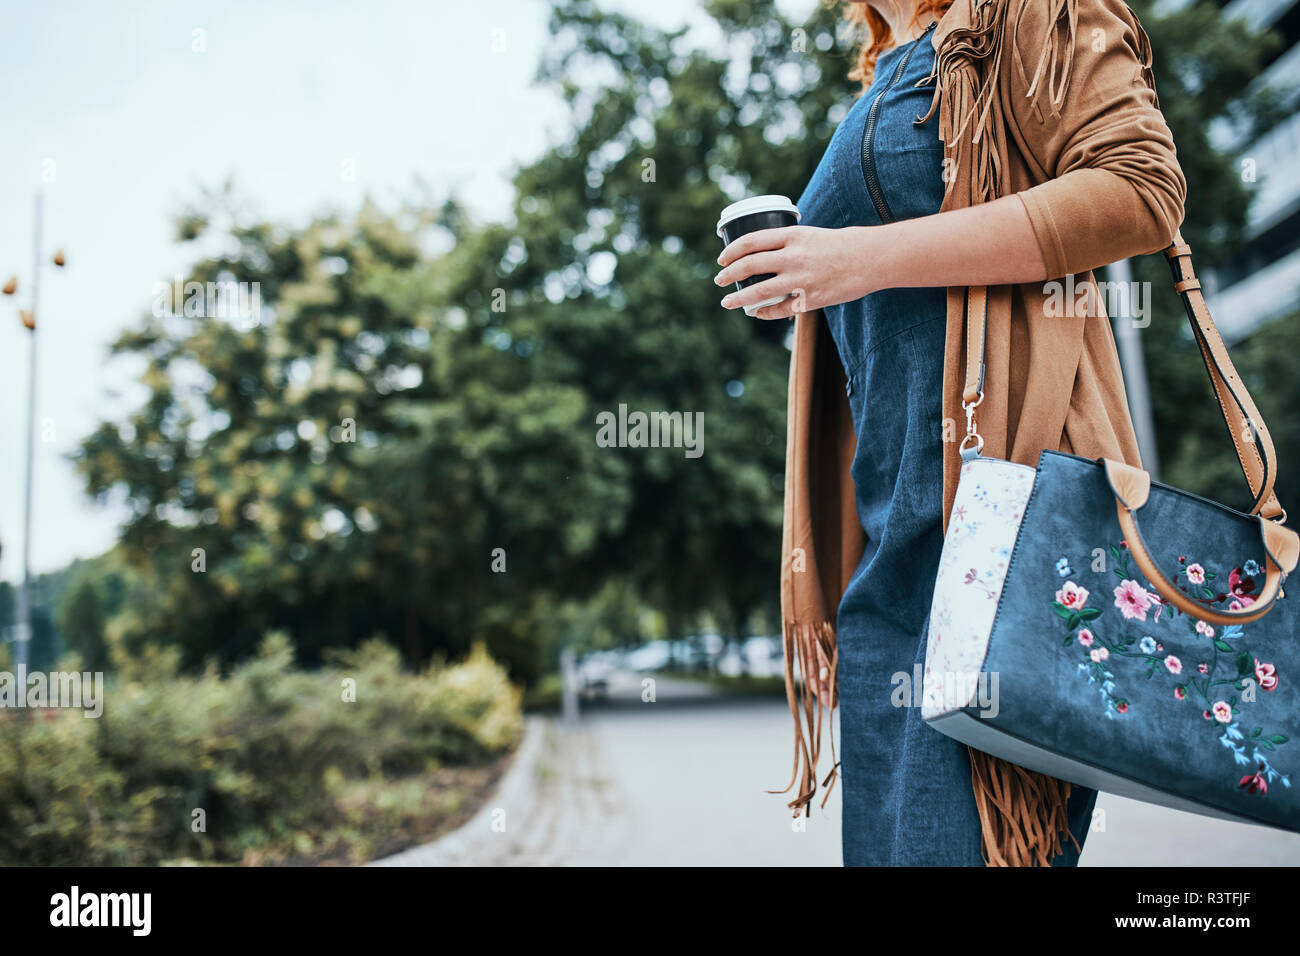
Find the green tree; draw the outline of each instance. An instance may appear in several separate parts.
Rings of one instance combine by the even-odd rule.
[[[228,194],[182,219],[182,236],[193,242],[228,236],[231,251],[199,260],[186,280],[202,284],[234,279],[260,287],[261,314],[251,318],[214,315],[209,307],[150,316],[116,342],[113,351],[143,357],[147,401],[125,422],[105,423],[84,444],[78,460],[92,494],[124,489],[130,513],[118,548],[145,600],[129,602],[118,624],[128,646],[144,641],[179,645],[188,664],[247,656],[261,632],[279,627],[293,634],[304,661],[318,661],[320,650],[384,632],[415,662],[435,650],[459,652],[481,634],[526,676],[535,669],[535,645],[522,625],[542,583],[576,588],[585,581],[571,566],[591,550],[595,537],[618,520],[616,466],[596,455],[579,390],[517,376],[520,353],[504,350],[447,300],[453,256],[423,250],[451,244],[446,223],[459,221],[456,208],[387,215],[368,203],[355,218],[322,217],[297,230],[242,220]],[[496,547],[506,549],[507,574],[490,570]],[[459,257],[476,241],[465,233]]]

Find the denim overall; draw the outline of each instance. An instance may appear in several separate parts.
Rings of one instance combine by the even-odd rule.
[[[926,726],[922,720],[920,675],[925,659],[929,612],[942,544],[942,389],[946,318],[945,288],[890,288],[823,310],[846,373],[848,397],[859,445],[851,467],[858,513],[867,538],[865,551],[838,608],[837,627],[843,805],[842,840],[844,865],[983,865],[980,822],[972,794],[971,769],[966,746]],[[943,197],[943,150],[937,135],[937,112],[924,125],[913,122],[929,111],[934,85],[915,86],[933,69],[932,24],[921,37],[880,55],[871,87],[846,114],[798,203],[802,225],[835,228],[874,225],[938,213]],[[1075,787],[1070,805],[1071,829],[1082,846],[1097,793]],[[1069,840],[1056,865],[1075,865],[1078,854]]]

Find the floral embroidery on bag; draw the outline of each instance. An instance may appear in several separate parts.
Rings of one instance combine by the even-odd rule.
[[[1112,571],[1119,579],[1110,596],[1120,616],[1108,615],[1102,628],[1098,627],[1104,608],[1089,605],[1092,593],[1073,579],[1068,556],[1061,556],[1054,567],[1059,578],[1068,578],[1056,588],[1051,606],[1064,625],[1063,649],[1078,646],[1082,653],[1076,668],[1097,688],[1108,718],[1128,714],[1132,705],[1119,691],[1115,670],[1131,661],[1141,668],[1147,681],[1159,676],[1173,680],[1172,695],[1178,702],[1191,698],[1202,705],[1202,718],[1223,747],[1232,752],[1234,763],[1251,769],[1237,784],[1237,789],[1262,796],[1276,780],[1290,788],[1290,779],[1275,768],[1266,757],[1289,739],[1258,726],[1248,732],[1243,726],[1239,695],[1247,690],[1248,680],[1265,693],[1276,690],[1281,679],[1274,664],[1259,659],[1244,646],[1242,626],[1233,623],[1220,629],[1184,613],[1160,595],[1143,587],[1132,575],[1126,541],[1109,547]],[[1225,606],[1234,610],[1254,603],[1259,564],[1252,559],[1228,574],[1226,591],[1219,591],[1212,585],[1218,578],[1216,573],[1179,555],[1178,588],[1207,607]],[[1121,633],[1127,624],[1157,624],[1165,611],[1163,629],[1178,631],[1161,638],[1145,633]],[[1174,653],[1166,650],[1164,641],[1176,646]]]

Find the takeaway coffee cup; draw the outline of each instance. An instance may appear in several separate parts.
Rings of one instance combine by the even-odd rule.
[[[800,214],[794,203],[787,197],[780,195],[761,195],[744,199],[727,206],[722,212],[717,224],[717,233],[727,246],[741,236],[757,230],[795,225],[799,222]],[[761,308],[782,302],[790,296],[784,295],[744,307],[745,314],[752,316]],[[771,278],[774,274],[761,274],[749,277],[735,284],[738,290]]]

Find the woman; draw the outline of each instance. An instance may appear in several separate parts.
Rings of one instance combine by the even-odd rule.
[[[1140,465],[1109,321],[1099,313],[1062,316],[1048,305],[1047,281],[1075,273],[1077,286],[1093,284],[1092,268],[1170,245],[1182,220],[1186,184],[1153,88],[1148,37],[1122,0],[871,0],[850,10],[870,31],[854,75],[865,89],[837,130],[800,202],[801,225],[752,233],[729,245],[720,258],[719,286],[765,272],[773,277],[722,299],[732,309],[786,293],[788,301],[757,311],[759,319],[796,318],[791,370],[782,597],[789,677],[795,658],[812,686],[790,698],[796,729],[794,811],[808,812],[816,789],[822,724],[828,707],[841,705],[839,761],[822,783],[843,775],[843,860],[849,865],[1073,865],[1082,847],[1096,794],[981,754],[930,729],[897,690],[924,659],[933,583],[955,488],[968,408],[977,404],[983,454],[1033,465],[1045,447]],[[962,402],[967,289],[987,286],[984,391]]]

